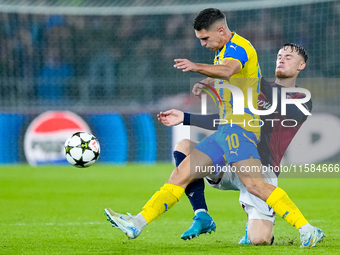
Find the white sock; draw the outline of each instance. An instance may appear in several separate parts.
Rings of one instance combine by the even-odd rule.
[[[147,223],[144,217],[140,213],[138,214],[135,216],[134,215],[133,221],[136,227],[141,230],[147,225]]]
[[[198,214],[196,213],[203,212],[204,212],[208,214],[208,211],[204,209],[196,209],[198,210],[194,210],[196,211],[194,212],[196,216]]]
[[[312,231],[313,230],[313,226],[308,223],[299,228],[300,235],[301,234],[304,232]]]

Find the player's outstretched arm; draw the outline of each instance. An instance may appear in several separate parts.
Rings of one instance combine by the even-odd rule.
[[[190,60],[186,59],[175,59],[176,64],[174,66],[175,68],[180,69],[184,72],[196,72],[207,76],[212,78],[225,79],[229,80],[230,77],[234,74],[238,73],[241,69],[240,62],[236,60],[226,60],[222,61],[222,63],[218,65],[213,65],[197,63],[191,62]]]
[[[214,120],[218,119],[219,121],[219,114],[217,113],[215,114],[203,115],[188,113],[184,113],[184,118],[183,125],[189,125],[198,127],[210,130],[217,130],[219,125],[218,124],[214,125]]]
[[[210,130],[217,130],[218,126],[218,125],[213,126],[214,120],[215,119],[219,119],[219,114],[201,115],[197,114],[185,113],[182,111],[176,109],[172,109],[164,112],[160,112],[157,116],[158,120],[164,125],[169,127],[178,125],[182,123],[185,125],[190,125],[199,127]]]

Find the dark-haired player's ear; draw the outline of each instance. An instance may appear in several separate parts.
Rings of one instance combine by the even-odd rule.
[[[298,68],[298,71],[302,71],[306,66],[306,63],[305,62],[301,62]]]
[[[224,28],[221,26],[220,25],[217,29],[217,31],[219,35],[223,35],[225,32]]]

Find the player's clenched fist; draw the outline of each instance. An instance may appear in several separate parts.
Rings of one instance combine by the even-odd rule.
[[[194,95],[200,98],[201,97],[202,89],[203,88],[207,87],[201,83],[196,83],[193,88],[192,91],[193,95]]]
[[[198,70],[197,64],[192,62],[187,59],[174,59],[175,63],[177,63],[173,66],[178,69],[182,69],[183,72],[191,71],[192,72],[197,72]]]

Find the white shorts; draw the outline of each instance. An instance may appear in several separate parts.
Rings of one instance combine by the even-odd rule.
[[[275,213],[273,209],[264,201],[258,197],[248,192],[246,188],[241,181],[237,175],[237,174],[231,171],[226,172],[222,172],[216,175],[210,175],[205,178],[207,182],[211,187],[216,188],[222,190],[239,190],[240,192],[239,201],[242,207],[248,216],[248,220],[256,219],[267,220],[275,223]],[[266,182],[273,185],[277,187],[278,185],[277,175],[273,172],[265,172],[264,177]]]

